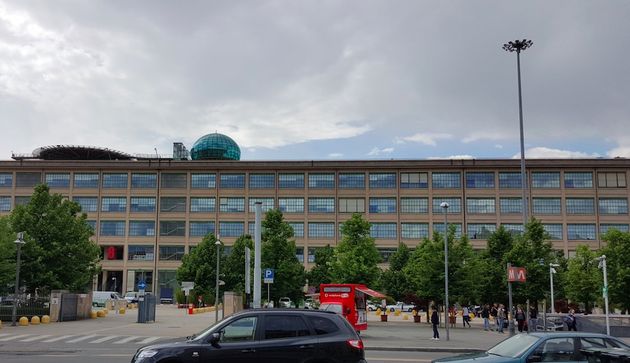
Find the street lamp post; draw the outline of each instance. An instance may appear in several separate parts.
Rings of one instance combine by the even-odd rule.
[[[609,311],[608,290],[607,271],[606,256],[607,255],[603,255],[597,258],[599,262],[598,268],[601,268],[603,272],[604,285],[603,288],[603,295],[605,302],[605,315],[606,327],[607,335],[610,335]]]
[[[445,275],[445,320],[446,336],[446,340],[449,341],[450,340],[449,329],[449,318],[448,314],[449,306],[449,292],[448,288],[449,284],[448,279],[448,230],[447,211],[450,205],[446,202],[442,202],[440,205],[444,212],[444,253]]]
[[[217,239],[215,243],[216,249],[216,260],[217,258],[216,267],[216,274],[215,295],[215,322],[218,321],[218,317],[219,291],[219,280],[220,258],[220,250],[221,242],[217,235]]]
[[[17,305],[19,290],[19,279],[21,259],[21,247],[26,243],[23,239],[23,232],[17,233],[17,239],[13,242],[16,244],[17,250],[16,276],[15,285],[13,304],[12,315],[12,326],[16,326],[17,312]]]
[[[503,45],[503,49],[509,52],[517,52],[517,57],[518,91],[519,105],[519,116],[520,138],[520,142],[521,160],[520,164],[521,170],[522,198],[523,227],[526,226],[528,213],[527,204],[527,180],[525,171],[525,157],[524,142],[523,119],[522,101],[521,82],[520,59],[520,53],[534,44],[531,40],[524,39],[520,40],[510,41]]]
[[[554,267],[559,267],[559,265],[554,263],[549,263],[550,286],[550,290],[551,310],[551,314],[555,314],[554,290],[554,288],[553,275],[557,272]]]

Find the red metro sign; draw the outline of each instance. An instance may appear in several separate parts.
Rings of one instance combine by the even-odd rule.
[[[523,267],[509,267],[508,270],[508,281],[511,282],[526,282],[526,269]]]

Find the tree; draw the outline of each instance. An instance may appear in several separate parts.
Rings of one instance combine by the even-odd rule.
[[[245,248],[250,248],[253,257],[253,243],[250,235],[243,235],[237,239],[232,247],[230,254],[225,258],[225,262],[221,266],[221,272],[226,285],[223,288],[224,291],[232,291],[239,292],[243,294],[245,293]],[[250,276],[252,276],[251,271],[251,264],[250,267]]]
[[[610,230],[601,238],[607,242],[607,246],[601,250],[606,257],[608,278],[608,291],[611,302],[617,305],[624,311],[630,310],[630,294],[627,293],[630,291],[630,233],[626,232],[621,232],[617,230]]]
[[[368,286],[374,286],[378,281],[381,271],[377,265],[381,260],[380,255],[375,245],[374,239],[370,236],[370,223],[362,218],[361,214],[355,213],[352,217],[341,225],[342,240],[335,250],[335,259],[333,262],[331,270],[333,281],[339,283],[351,283],[364,284]]]
[[[270,290],[272,298],[288,297],[295,301],[299,301],[303,299],[303,295],[302,288],[305,282],[305,274],[304,267],[298,260],[296,256],[296,246],[295,241],[291,239],[293,236],[293,230],[289,224],[284,221],[282,213],[279,210],[275,209],[267,212],[264,220],[262,224],[264,231],[262,235],[262,253],[261,258],[262,268],[270,268],[275,270],[274,275],[274,283],[270,285]]]
[[[183,256],[181,266],[177,269],[176,278],[180,284],[184,281],[194,282],[194,295],[204,295],[204,300],[213,304],[215,299],[216,271],[217,258],[216,247],[216,238],[214,234],[207,234],[197,246],[190,253]],[[220,264],[224,265],[223,245],[219,245],[219,252]]]
[[[579,245],[576,251],[576,256],[568,260],[568,268],[565,277],[565,289],[567,297],[573,301],[584,304],[586,313],[591,313],[591,308],[600,295],[600,289],[602,285],[602,281],[597,267],[596,254],[585,245]]]
[[[66,289],[76,291],[85,291],[91,288],[92,281],[98,270],[100,249],[90,238],[93,234],[93,230],[86,221],[86,215],[82,214],[79,204],[68,200],[59,194],[51,194],[47,185],[42,184],[35,187],[34,192],[28,204],[16,207],[10,216],[12,231],[24,231],[26,244],[22,247],[22,264],[20,276],[23,280],[27,290],[32,291],[37,288],[42,294],[54,289]]]
[[[0,220],[0,296],[11,292],[11,286],[14,286],[15,280],[15,276],[16,250],[14,242],[15,238],[15,234],[11,229],[10,223],[8,217],[2,217]]]
[[[388,270],[384,271],[382,276],[381,285],[387,293],[390,296],[397,301],[402,301],[406,295],[412,294],[413,290],[410,288],[408,275],[405,273],[404,269],[410,259],[411,253],[409,249],[404,243],[400,243],[397,249],[390,257],[389,261],[390,265]]]
[[[309,285],[314,286],[318,289],[321,284],[326,284],[332,282],[331,270],[331,266],[333,262],[334,258],[334,249],[329,245],[324,246],[326,247],[315,249],[315,264],[311,270],[307,274]]]
[[[488,247],[480,253],[478,270],[476,274],[477,279],[478,303],[502,303],[507,300],[505,270],[504,258],[506,253],[512,249],[514,242],[514,236],[501,225],[488,239]]]

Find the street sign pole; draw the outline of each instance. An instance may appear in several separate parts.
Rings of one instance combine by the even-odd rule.
[[[254,235],[255,239],[254,250],[254,270],[253,303],[254,308],[261,308],[261,224],[262,206],[262,202],[255,202],[255,231]]]
[[[513,304],[512,297],[512,287],[511,280],[509,275],[511,268],[511,263],[507,262],[508,280],[508,293],[509,305],[509,309],[508,313],[507,313],[509,334],[514,336],[515,332],[515,331],[512,319]]]
[[[250,308],[249,299],[250,299],[251,289],[251,284],[250,280],[251,268],[250,260],[251,258],[251,251],[247,246],[245,249],[245,304],[246,308]]]

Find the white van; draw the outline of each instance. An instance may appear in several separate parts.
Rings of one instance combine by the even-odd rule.
[[[112,300],[113,304],[117,301],[126,301],[118,292],[112,291],[92,291],[92,306],[97,307],[105,307],[107,300]]]

